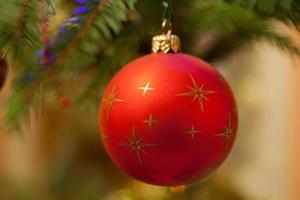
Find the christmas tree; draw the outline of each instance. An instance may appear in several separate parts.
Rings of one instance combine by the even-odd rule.
[[[36,181],[29,181],[31,186],[19,185],[5,176],[2,181],[5,188],[0,190],[5,199],[206,199],[248,199],[233,187],[223,185],[231,182],[216,178],[190,188],[172,188],[173,192],[168,189],[145,185],[131,180],[114,166],[104,152],[99,142],[94,142],[97,135],[97,114],[104,89],[111,78],[120,68],[132,60],[150,52],[151,40],[153,36],[161,33],[161,17],[172,17],[174,30],[181,39],[182,51],[199,57],[211,63],[217,63],[222,59],[227,59],[229,55],[258,41],[266,41],[293,58],[300,55],[300,51],[286,30],[298,30],[300,21],[300,2],[296,0],[225,0],[193,1],[179,0],[173,1],[172,9],[174,16],[168,16],[167,10],[170,9],[170,1],[160,0],[143,1],[133,0],[76,0],[72,1],[62,0],[9,0],[0,2],[0,47],[2,59],[0,63],[0,83],[6,78],[5,112],[3,119],[8,132],[21,133],[40,118],[47,131],[42,131],[40,144],[42,153],[36,158],[42,162],[34,166],[45,176]],[[85,119],[74,119],[75,124],[62,125],[56,118],[61,112],[84,116]],[[61,132],[54,126],[65,126]],[[39,192],[34,191],[37,187]]]

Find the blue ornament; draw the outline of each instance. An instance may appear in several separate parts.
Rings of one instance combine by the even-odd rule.
[[[87,13],[90,9],[86,6],[80,6],[75,9],[74,10],[72,14],[74,16],[75,15],[79,15],[85,13]]]
[[[81,4],[85,4],[89,1],[87,0],[75,0],[76,3]]]

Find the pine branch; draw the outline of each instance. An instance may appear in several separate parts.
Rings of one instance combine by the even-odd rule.
[[[50,9],[48,10],[51,10],[51,14],[54,14],[52,15],[56,14],[56,9],[54,0],[44,0],[42,1],[46,1],[45,2],[48,6]]]
[[[7,101],[6,110],[7,108],[6,118],[6,122],[11,126],[9,127],[15,130],[19,129],[19,123],[16,123],[15,121],[18,116],[23,115],[25,114],[23,113],[28,113],[28,110],[24,110],[28,107],[23,106],[22,95],[18,93],[14,92],[11,97],[9,101]]]
[[[144,1],[139,4],[139,9],[141,16],[137,17],[137,23],[133,25],[128,23],[124,26],[130,12],[137,0],[106,0],[100,5],[93,0],[88,6],[89,11],[68,19],[66,24],[52,43],[52,49],[57,58],[53,66],[47,69],[35,64],[32,59],[36,55],[35,41],[39,42],[39,37],[32,37],[33,41],[23,39],[23,34],[14,34],[17,29],[32,30],[39,29],[37,21],[32,17],[36,12],[32,3],[23,13],[26,23],[20,23],[21,12],[15,12],[22,10],[23,0],[12,0],[8,2],[0,1],[0,15],[9,11],[7,17],[0,19],[0,48],[5,46],[19,37],[17,45],[9,45],[9,57],[14,59],[17,57],[13,53],[13,49],[24,49],[24,55],[28,58],[29,66],[18,71],[18,78],[14,85],[14,91],[8,104],[8,112],[7,119],[11,124],[16,124],[22,116],[28,116],[29,108],[33,106],[42,105],[45,101],[45,94],[53,94],[56,89],[51,82],[57,80],[65,83],[67,74],[79,75],[85,72],[95,72],[86,89],[79,97],[78,102],[83,105],[97,105],[105,84],[112,75],[123,65],[142,53],[146,53],[150,44],[150,34],[159,33],[160,17],[156,12],[161,6],[161,0],[149,1]],[[299,51],[289,38],[276,32],[268,20],[272,18],[289,23],[294,17],[294,22],[299,22],[299,3],[295,0],[289,0],[285,2],[278,0],[270,0],[273,2],[265,8],[266,0],[225,0],[193,1],[179,0],[175,2],[177,8],[175,22],[176,32],[182,36],[184,47],[188,46],[187,40],[191,40],[190,46],[194,46],[193,36],[198,35],[199,31],[209,32],[219,38],[214,49],[207,55],[215,58],[237,47],[243,42],[260,39],[267,40],[282,49],[290,53],[299,55]],[[215,50],[219,48],[223,47],[222,54],[217,54]],[[1,9],[2,4],[6,9]],[[18,61],[23,57],[18,56]],[[35,2],[38,0],[26,0]]]
[[[13,58],[14,62],[18,68],[27,67],[31,66],[33,63],[33,58],[38,49],[40,45],[40,32],[36,8],[37,4],[37,0],[13,0],[11,1],[1,1],[0,6],[0,16],[6,16],[0,19],[0,49],[2,50],[3,56],[9,56]]]
[[[224,45],[219,43],[217,45],[226,46],[231,44],[227,41],[234,40],[241,42],[242,41],[247,41],[255,39],[264,39],[269,41],[279,47],[280,49],[287,50],[287,52],[300,56],[299,50],[288,37],[282,35],[276,32],[270,23],[266,20],[257,15],[252,11],[243,7],[239,6],[235,4],[234,5],[221,1],[212,1],[208,2],[200,2],[196,4],[194,11],[201,14],[200,18],[196,16],[200,16],[195,14],[195,16],[188,24],[189,25],[193,24],[201,30],[213,32],[221,41],[223,37],[227,38]],[[228,52],[229,47],[224,53]],[[211,50],[214,52],[214,49]]]
[[[77,47],[84,38],[87,33],[90,29],[92,25],[101,11],[104,7],[104,3],[105,5],[108,1],[107,0],[98,6],[97,6],[83,25],[81,29],[77,34],[66,47],[64,51],[64,52],[61,53],[57,59],[57,65],[59,66],[63,66],[67,59]]]
[[[122,22],[126,21],[129,12],[134,4],[136,0],[108,0],[96,7],[90,14],[85,22],[73,38],[71,42],[65,47],[63,52],[59,53],[56,66],[62,66],[75,68],[79,68],[88,66],[92,64],[96,61],[97,56],[108,40],[112,39],[113,34],[118,34],[123,26]]]
[[[46,101],[40,99],[44,97],[45,92],[43,84],[38,84],[38,80],[37,78],[41,72],[36,69],[25,69],[21,70],[16,71],[16,77],[12,84],[12,90],[8,99],[6,107],[6,112],[5,119],[10,129],[18,131],[20,130],[21,120],[24,119],[25,121],[30,118],[30,111],[29,113],[31,107],[35,107],[36,112],[38,107],[42,108]]]
[[[14,69],[16,79],[20,79],[18,75],[22,74],[26,71],[30,71],[35,70],[36,64],[34,59],[38,50],[40,47],[40,37],[41,33],[39,27],[39,21],[37,15],[37,0],[12,0],[8,1],[0,1],[0,15],[5,17],[0,18],[0,48],[3,56],[10,61],[9,67]],[[15,80],[12,85],[12,90],[6,108],[7,112],[6,115],[6,120],[11,127],[12,128],[19,128],[19,117],[22,116],[27,117],[29,113],[29,105],[31,105],[31,99],[35,96],[28,95],[24,92],[25,84],[21,84],[19,81]]]
[[[244,1],[236,0],[225,0],[224,2],[230,3],[233,4],[237,4],[241,7],[253,10],[257,15],[266,18],[274,18],[278,20],[286,22],[286,23],[293,22],[296,27],[298,27],[300,23],[300,1],[296,0],[242,0]]]
[[[300,56],[300,50],[289,37],[283,36],[272,31],[268,31],[270,32],[265,33],[264,38],[265,39],[267,40],[278,47],[279,48],[285,51],[290,54]]]
[[[133,35],[137,28],[132,26],[123,31],[121,36],[120,36],[113,41],[102,54],[97,65],[96,71],[90,83],[87,88],[79,97],[77,101],[80,105],[82,105],[85,109],[89,108],[89,110],[94,111],[98,108],[102,94],[104,88],[106,84],[115,73],[123,66],[132,60],[140,55],[138,49],[139,49],[140,41],[137,36]],[[109,68],[105,67],[109,65]],[[118,57],[118,59],[114,58]]]
[[[85,65],[96,63],[97,57],[107,41],[113,37],[112,34],[117,34],[121,29],[123,25],[122,22],[126,20],[129,11],[132,10],[135,0],[110,0],[101,5],[97,5],[93,11],[87,15],[85,21],[81,27],[70,27],[74,34],[69,41],[64,36],[62,40],[56,40],[53,44],[53,48],[59,56],[56,64],[47,70],[38,65],[33,66],[29,71],[20,71],[20,74],[14,84],[14,92],[11,96],[7,106],[7,114],[6,118],[11,127],[18,129],[20,126],[20,118],[28,118],[30,107],[35,106],[33,107],[41,106],[45,103],[44,99],[45,95],[58,88],[51,86],[51,82],[60,78],[58,72],[65,72],[71,69],[67,67],[70,62],[76,63],[74,69],[73,67],[72,72],[76,71],[76,67],[81,63]]]

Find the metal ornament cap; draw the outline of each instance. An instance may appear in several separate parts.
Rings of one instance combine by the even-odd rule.
[[[171,31],[170,31],[166,34],[158,35],[153,37],[152,42],[152,51],[153,53],[157,53],[162,52],[166,54],[171,52],[176,53],[180,52],[181,48],[181,44],[180,39],[177,35],[171,34]]]

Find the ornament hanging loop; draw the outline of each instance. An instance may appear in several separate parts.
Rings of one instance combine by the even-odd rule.
[[[162,32],[165,34],[171,33],[169,34],[171,34],[173,30],[173,26],[172,22],[165,18],[164,17],[162,24]]]
[[[162,52],[166,54],[169,53],[175,53],[180,52],[181,48],[180,38],[176,35],[172,34],[173,30],[173,15],[171,9],[171,0],[164,0],[163,3],[164,8],[165,6],[165,11],[163,16],[162,29],[162,34],[157,36],[153,37],[152,42],[152,51],[153,53],[157,53]]]
[[[164,31],[165,28],[170,29],[172,30],[173,20],[172,3],[172,1],[170,0],[163,0],[162,3],[163,7],[165,8],[164,10],[162,19],[163,19],[162,27]]]

